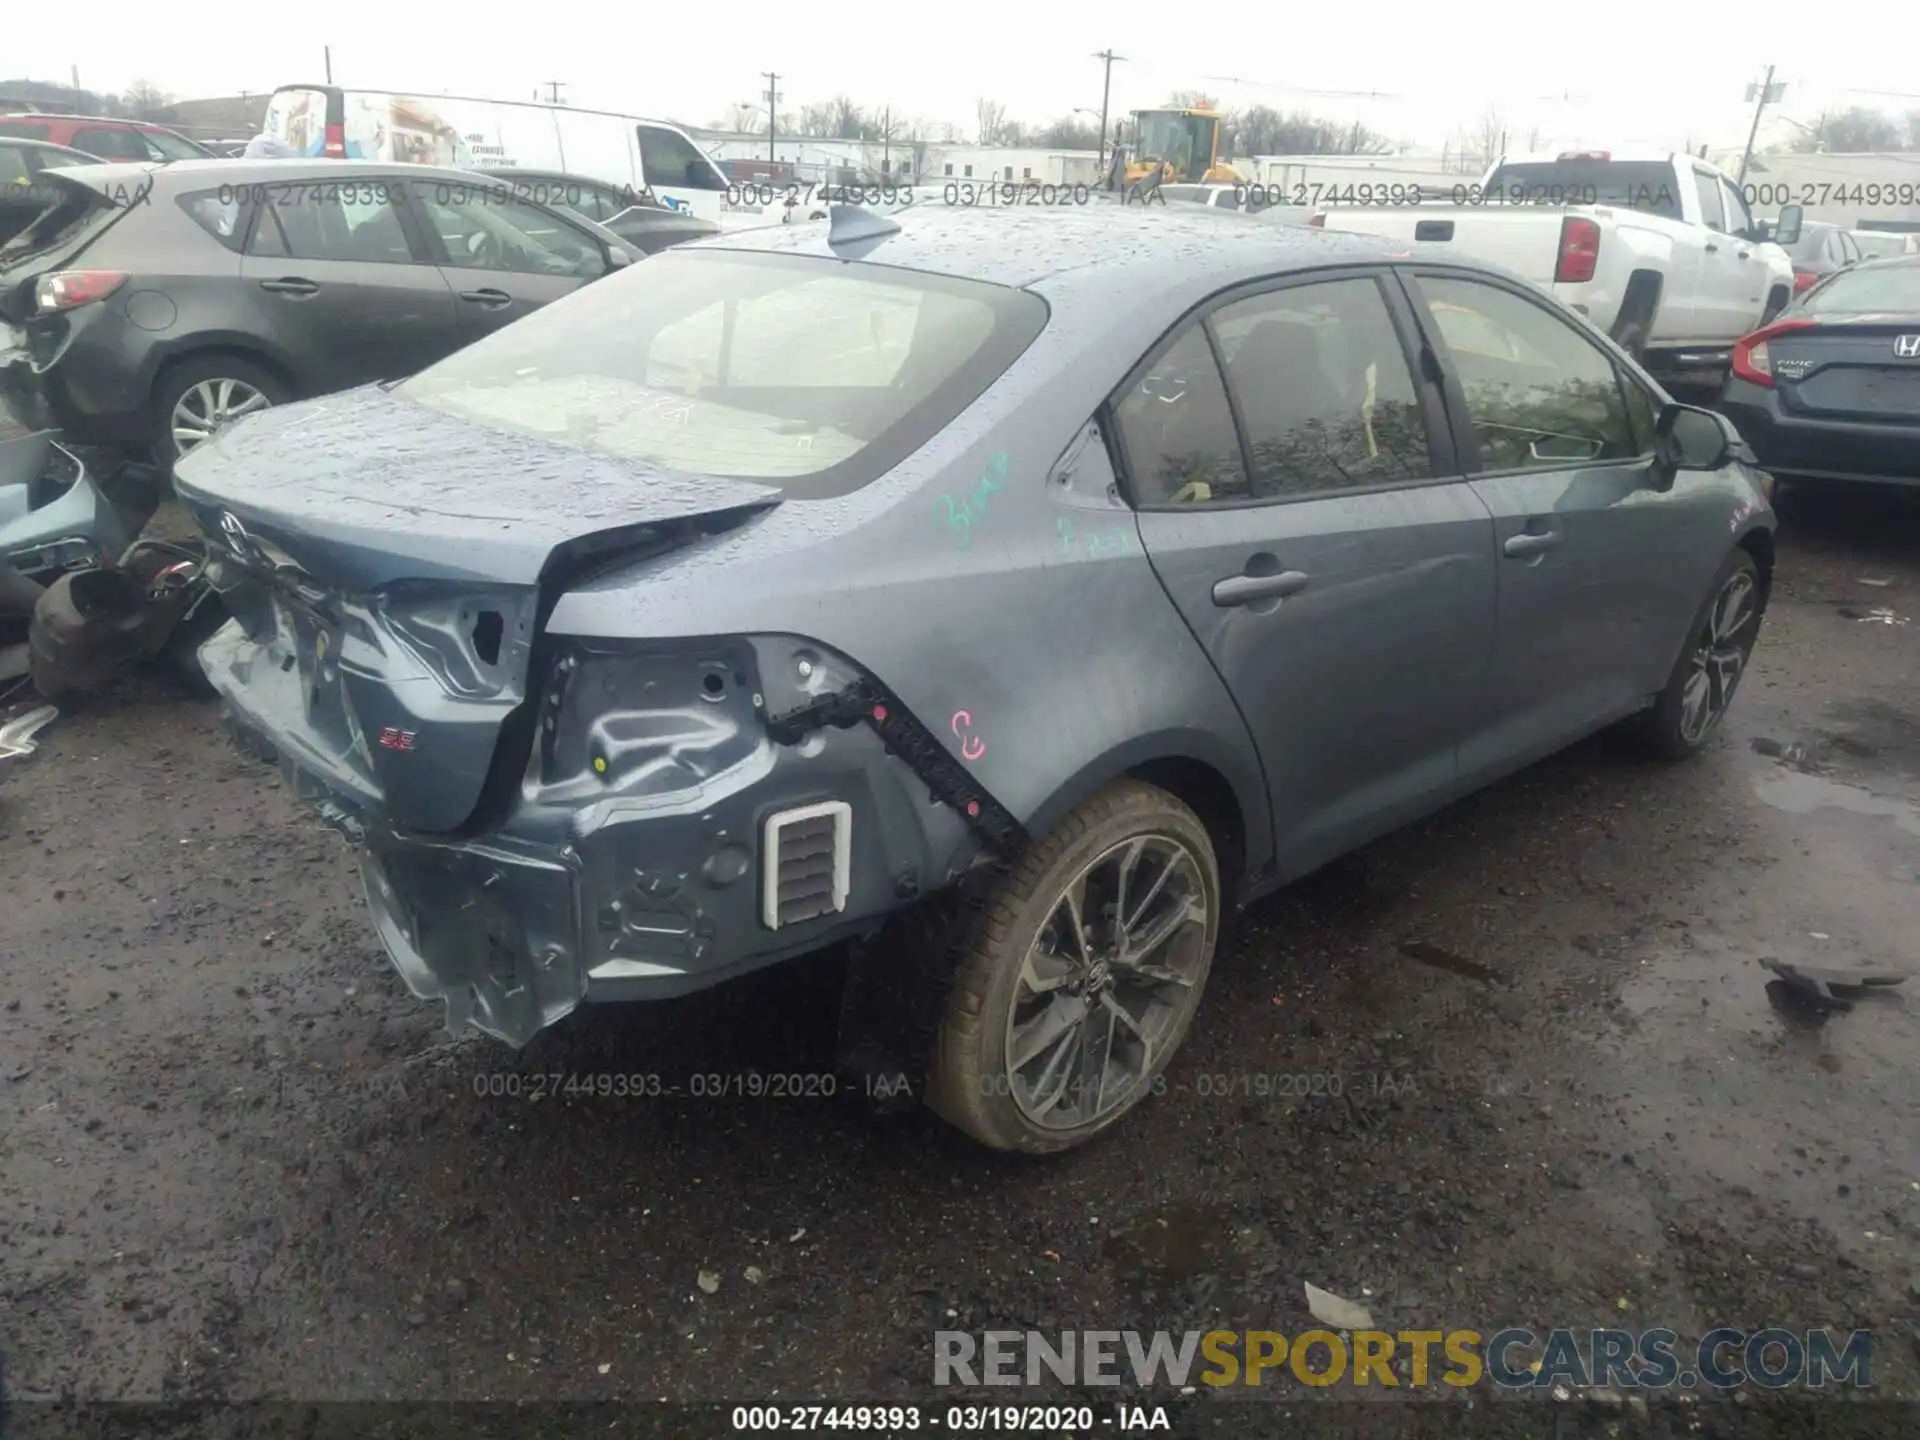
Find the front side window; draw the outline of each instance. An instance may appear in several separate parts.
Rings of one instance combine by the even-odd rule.
[[[414,188],[430,228],[438,234],[445,247],[449,265],[462,269],[594,278],[607,272],[607,260],[599,244],[553,211],[513,197],[506,185],[450,186],[443,183],[415,182]]]
[[[669,250],[499,330],[403,383],[395,393],[476,422],[657,466],[661,485],[684,486],[688,474],[760,481],[802,499],[846,494],[878,478],[952,420],[1015,360],[1046,324],[1046,302],[1022,290],[876,265],[750,252]]]
[[[1480,281],[1424,275],[1418,279],[1462,390],[1486,471],[1522,470],[1578,461],[1599,463],[1635,457],[1640,453],[1612,361],[1568,321],[1510,291]]]
[[[1298,285],[1223,306],[1211,319],[1246,432],[1253,465],[1252,485],[1255,498],[1288,498],[1318,492],[1426,479],[1431,473],[1427,434],[1413,378],[1378,283],[1370,277]]]
[[[237,251],[241,249],[243,209],[230,190],[224,196],[217,189],[182,195],[177,202],[205,230],[227,248]]]
[[[261,208],[247,252],[259,256],[326,261],[409,264],[415,261],[399,219],[393,185],[385,182],[318,183],[276,189],[272,200]]]
[[[1724,211],[1730,231],[1740,235],[1752,235],[1754,228],[1750,212],[1740,192],[1722,176],[1718,183],[1723,197]]]
[[[1228,397],[1205,330],[1196,323],[1165,351],[1117,405],[1115,412],[1137,506],[1184,506],[1249,500],[1252,495]]]
[[[640,148],[643,174],[648,185],[707,190],[726,190],[726,180],[709,159],[698,150],[687,137],[675,131],[654,125],[640,124],[635,126]]]

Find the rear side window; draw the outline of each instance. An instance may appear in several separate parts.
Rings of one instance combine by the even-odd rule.
[[[1194,506],[1247,501],[1252,495],[1229,400],[1205,330],[1196,323],[1165,351],[1114,408],[1136,504],[1140,506]]]
[[[241,249],[243,238],[243,211],[230,186],[223,197],[221,191],[209,190],[183,195],[177,200],[181,208],[205,230],[226,247],[237,252]]]
[[[275,188],[274,198],[261,210],[248,251],[254,255],[323,261],[409,264],[415,261],[398,216],[398,187],[384,182],[319,183]]]
[[[1696,170],[1694,176],[1703,222],[1707,228],[1721,232],[1726,231],[1726,217],[1722,194],[1718,178],[1708,173]]]
[[[31,139],[46,141],[51,139],[50,125],[40,122],[0,120],[0,136]]]
[[[667,252],[494,332],[400,385],[396,391],[424,405],[490,426],[649,463],[665,470],[763,482],[801,499],[843,495],[875,480],[953,419],[1017,358],[1047,322],[1045,302],[1022,290],[905,270],[807,257],[721,251]]]
[[[1427,433],[1412,375],[1376,280],[1355,278],[1295,286],[1226,305],[1210,319],[1247,432],[1256,498],[1275,498],[1425,479],[1431,474]]]
[[[641,153],[643,171],[647,185],[709,190],[724,190],[727,184],[716,168],[684,135],[661,127],[642,124],[635,126]]]

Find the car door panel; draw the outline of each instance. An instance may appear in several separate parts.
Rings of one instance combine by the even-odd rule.
[[[371,382],[407,376],[458,348],[462,334],[455,296],[436,266],[419,261],[391,193],[399,187],[375,183],[344,185],[318,184],[272,187],[272,198],[258,207],[240,269],[242,289],[268,336],[296,370],[292,378],[300,395],[320,394]]]
[[[560,299],[607,271],[606,253],[586,231],[574,228],[552,210],[488,185],[465,187],[414,182],[413,195],[427,240],[458,303],[464,339],[469,343]]]
[[[1464,480],[1434,479],[1431,457],[1406,452],[1416,432],[1425,447],[1428,405],[1414,383],[1384,294],[1370,275],[1275,289],[1222,305],[1158,356],[1115,407],[1143,544],[1163,585],[1234,696],[1256,741],[1274,807],[1280,874],[1295,876],[1445,801],[1457,777],[1455,746],[1473,729],[1494,621],[1496,584],[1488,513]],[[1371,434],[1350,397],[1373,393]],[[1217,391],[1221,365],[1231,378],[1231,398]]]
[[[1426,331],[1439,357],[1451,410],[1463,421],[1460,446],[1469,459],[1472,489],[1494,517],[1499,596],[1489,705],[1483,728],[1461,752],[1464,775],[1510,770],[1637,708],[1665,677],[1655,669],[1663,625],[1692,583],[1686,527],[1675,523],[1676,502],[1651,488],[1651,403],[1642,391],[1632,407],[1611,356],[1566,318],[1522,289],[1484,277],[1421,270],[1408,278]]]

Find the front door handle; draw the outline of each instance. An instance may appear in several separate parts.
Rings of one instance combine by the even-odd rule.
[[[1266,599],[1283,599],[1296,594],[1307,585],[1309,578],[1304,572],[1285,571],[1270,575],[1238,575],[1218,580],[1211,591],[1215,606],[1228,607],[1243,605]]]
[[[499,289],[484,288],[476,291],[461,292],[459,298],[464,301],[480,304],[489,309],[497,309],[512,304],[512,297]]]
[[[1560,544],[1561,538],[1557,530],[1538,533],[1523,533],[1514,535],[1506,540],[1503,547],[1504,553],[1510,557],[1523,558],[1537,555],[1555,548]]]
[[[314,295],[319,292],[320,286],[316,283],[301,277],[286,277],[277,279],[260,281],[260,288],[270,292],[302,297]]]

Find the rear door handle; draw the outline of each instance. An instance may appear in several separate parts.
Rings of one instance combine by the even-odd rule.
[[[513,297],[498,289],[484,288],[476,291],[460,292],[459,298],[464,301],[480,304],[490,309],[502,308],[513,303]]]
[[[286,277],[277,279],[260,281],[260,288],[266,291],[300,297],[310,296],[318,293],[321,287],[316,283],[302,277]]]
[[[1560,544],[1561,537],[1555,530],[1539,533],[1523,533],[1514,535],[1505,541],[1503,550],[1506,556],[1521,558],[1537,555],[1555,548]]]
[[[1309,578],[1304,572],[1285,571],[1271,575],[1238,575],[1218,580],[1213,587],[1212,598],[1217,607],[1231,607],[1268,599],[1286,598],[1296,594],[1307,585]]]
[[[1719,248],[1716,244],[1708,243],[1704,247],[1705,253],[1710,254],[1718,253]]]

